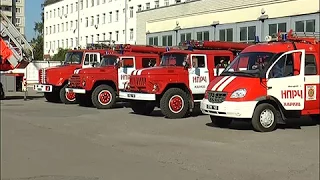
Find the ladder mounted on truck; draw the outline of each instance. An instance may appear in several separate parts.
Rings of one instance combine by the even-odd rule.
[[[205,41],[191,40],[181,43],[180,46],[181,48],[187,50],[199,49],[206,50],[225,50],[236,51],[241,51],[250,46],[254,44],[252,44],[236,42],[215,41]]]
[[[125,45],[119,44],[121,45],[116,45],[116,47],[114,49],[115,51],[119,51],[120,53],[127,52],[146,53],[152,53],[161,54],[168,51],[172,49],[173,48],[165,47],[159,47],[148,45],[137,45],[123,44]]]
[[[320,33],[318,32],[295,32],[291,29],[288,33],[284,32],[278,32],[277,37],[275,38],[270,37],[272,36],[267,36],[266,39],[267,43],[283,41],[300,42],[312,44],[319,44],[320,37]]]
[[[33,60],[33,48],[26,39],[11,22],[8,17],[3,13],[5,12],[0,11],[1,26],[0,27],[0,38],[2,38],[6,43],[8,47],[12,50],[13,54],[13,56],[12,56],[7,59],[11,64],[12,66],[16,67],[21,61],[25,61],[29,62]]]

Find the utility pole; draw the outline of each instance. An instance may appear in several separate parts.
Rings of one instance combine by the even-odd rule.
[[[12,23],[15,27],[16,25],[16,0],[12,0]]]
[[[77,38],[77,48],[81,47],[80,46],[80,0],[78,0],[78,8],[77,6],[78,10],[78,14],[77,29],[77,33],[78,31]]]
[[[125,36],[125,44],[127,44],[127,9],[128,11],[127,4],[128,6],[127,1],[128,0],[125,0],[125,30],[124,28],[125,34],[124,32]]]

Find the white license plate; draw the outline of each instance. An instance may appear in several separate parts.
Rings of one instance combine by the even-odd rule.
[[[218,106],[214,105],[207,105],[207,109],[218,110]]]
[[[127,97],[135,98],[135,94],[127,94]]]

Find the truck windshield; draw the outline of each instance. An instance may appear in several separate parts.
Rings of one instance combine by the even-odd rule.
[[[65,59],[64,64],[81,64],[82,59],[83,55],[83,52],[67,52],[65,56]]]
[[[116,56],[108,56],[110,55],[103,57],[103,59],[101,61],[100,66],[114,66],[116,62],[118,57]]]
[[[189,54],[179,53],[167,53],[162,56],[160,67],[161,66],[183,66],[183,62],[187,59],[187,55]]]
[[[275,55],[274,53],[264,52],[250,52],[248,53],[242,53],[235,58],[226,68],[221,74],[222,76],[227,75],[245,76],[254,77],[259,77],[260,73],[266,69],[269,65],[269,64]]]

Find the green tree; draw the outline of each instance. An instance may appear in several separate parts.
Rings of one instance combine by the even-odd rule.
[[[32,45],[33,43],[34,59],[37,60],[43,60],[43,49],[44,45],[43,41],[44,37],[42,36],[44,36],[43,32],[44,16],[43,9],[44,11],[44,6],[42,3],[41,7],[42,7],[41,17],[41,21],[39,22],[35,22],[34,29],[36,37],[34,37],[31,41]]]
[[[58,53],[53,56],[51,60],[58,61],[64,61],[66,53],[67,53],[68,49],[59,48]]]

